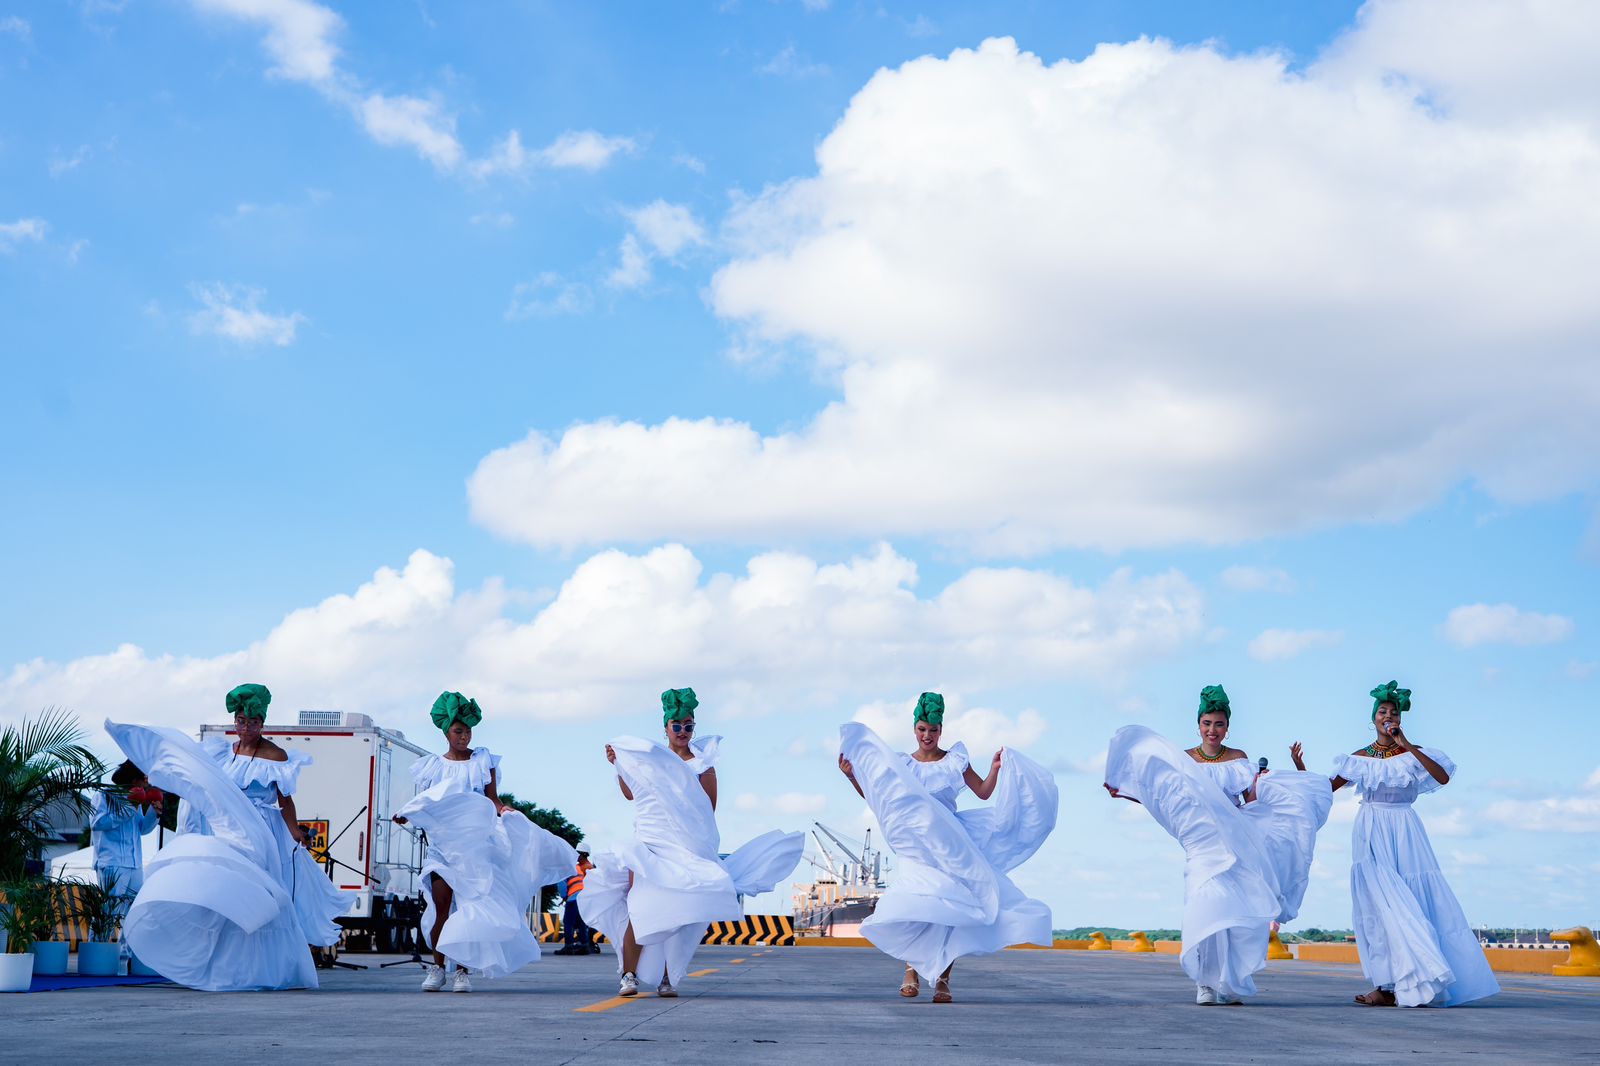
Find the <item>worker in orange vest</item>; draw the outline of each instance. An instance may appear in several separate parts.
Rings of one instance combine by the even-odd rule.
[[[564,890],[565,906],[563,919],[564,947],[554,953],[561,955],[577,955],[600,954],[600,948],[593,943],[593,934],[583,921],[578,908],[577,896],[582,891],[586,872],[593,868],[588,845],[579,843],[576,848],[578,860],[575,874],[567,879]]]

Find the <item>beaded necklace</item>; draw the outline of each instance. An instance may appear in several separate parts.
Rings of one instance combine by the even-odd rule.
[[[1362,754],[1372,758],[1385,759],[1390,758],[1402,753],[1398,744],[1391,744],[1383,747],[1375,742],[1362,749]]]
[[[1201,760],[1208,762],[1216,762],[1221,760],[1227,753],[1229,749],[1224,745],[1219,748],[1218,754],[1214,756],[1210,756],[1205,753],[1202,746],[1197,746],[1194,750]]]

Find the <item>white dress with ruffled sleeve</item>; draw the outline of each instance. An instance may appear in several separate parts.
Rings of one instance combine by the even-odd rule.
[[[768,892],[797,868],[804,845],[804,835],[773,830],[754,838],[724,858],[719,858],[720,835],[711,803],[699,778],[716,763],[721,737],[707,736],[691,742],[692,759],[684,760],[664,745],[634,737],[620,737],[609,742],[615,753],[615,772],[632,793],[635,817],[633,842],[597,854],[577,900],[585,924],[602,932],[617,947],[619,972],[622,965],[621,950],[629,924],[642,951],[636,975],[643,985],[658,984],[664,976],[674,987],[681,982],[710,922],[739,920],[744,916],[740,897]]]
[[[145,863],[145,880],[124,921],[124,937],[138,958],[175,983],[210,992],[318,987],[318,982],[293,890],[298,873],[292,859],[286,860],[278,830],[288,834],[272,793],[250,773],[256,795],[239,788],[238,775],[225,770],[216,756],[176,730],[106,722],[106,731],[128,757],[145,771],[152,785],[180,797],[187,828]],[[311,870],[326,883],[326,876],[312,864]],[[273,798],[270,811],[265,808],[269,793]]]
[[[510,973],[540,959],[540,948],[526,916],[543,886],[563,880],[578,861],[573,847],[512,808],[501,815],[485,793],[500,763],[500,757],[480,746],[466,760],[451,760],[432,754],[416,761],[411,769],[418,794],[396,813],[427,834],[428,850],[421,874],[425,908],[422,924],[424,941],[431,934],[436,916],[431,883],[437,876],[453,890],[451,910],[432,948],[457,964],[490,979]]]
[[[1422,823],[1412,807],[1417,797],[1442,787],[1414,755],[1408,753],[1384,759],[1345,754],[1336,758],[1332,773],[1356,786],[1361,801],[1353,831],[1351,882],[1354,929],[1363,972],[1375,986],[1392,990],[1400,1006],[1455,1006],[1498,993],[1498,984],[1454,894],[1443,877]],[[1457,767],[1442,751],[1421,749],[1453,778]]]
[[[1124,795],[1138,800],[1185,851],[1185,891],[1180,962],[1192,981],[1230,997],[1243,998],[1257,994],[1253,974],[1265,967],[1271,921],[1289,921],[1296,915],[1305,890],[1316,834],[1326,820],[1333,799],[1322,775],[1278,770],[1262,777],[1253,803],[1241,803],[1257,771],[1247,758],[1204,764],[1165,738],[1142,726],[1127,726],[1112,736],[1104,780]]]
[[[274,874],[288,889],[308,944],[327,947],[337,943],[342,931],[334,920],[349,913],[352,901],[339,890],[307,850],[294,840],[279,808],[279,796],[294,796],[301,772],[314,762],[310,756],[298,750],[286,750],[287,760],[279,762],[238,755],[228,737],[212,737],[202,745],[229,778],[253,804],[271,832],[277,848],[278,864]]]
[[[936,981],[958,957],[993,952],[1014,944],[1030,943],[1048,946],[1052,941],[1052,915],[1047,905],[1024,894],[1007,875],[1037,851],[1054,827],[1060,803],[1052,774],[1014,749],[1005,749],[992,803],[986,808],[958,811],[956,805],[969,759],[964,745],[955,743],[941,760],[927,764],[892,749],[868,727],[852,722],[840,728],[840,747],[898,862],[890,884],[861,928],[862,934],[885,953],[909,965],[928,982]]]

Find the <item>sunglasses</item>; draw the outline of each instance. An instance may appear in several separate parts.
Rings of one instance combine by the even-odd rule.
[[[693,733],[696,725],[692,722],[685,722],[675,721],[670,723],[671,730],[675,733]]]

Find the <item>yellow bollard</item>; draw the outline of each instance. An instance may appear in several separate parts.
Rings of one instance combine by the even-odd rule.
[[[1148,938],[1147,934],[1142,931],[1135,931],[1130,933],[1130,939],[1133,945],[1128,950],[1134,952],[1155,952],[1155,948]]]
[[[1293,954],[1282,941],[1277,930],[1270,930],[1269,935],[1269,945],[1267,956],[1268,960],[1291,960],[1295,958]]]
[[[1600,977],[1600,947],[1592,931],[1585,927],[1575,927],[1570,929],[1552,932],[1549,939],[1568,943],[1571,948],[1566,965],[1555,965],[1552,971],[1555,976],[1577,976]]]
[[[1095,951],[1100,950],[1112,950],[1112,946],[1104,933],[1100,931],[1096,931],[1090,934],[1088,947],[1087,950]]]

